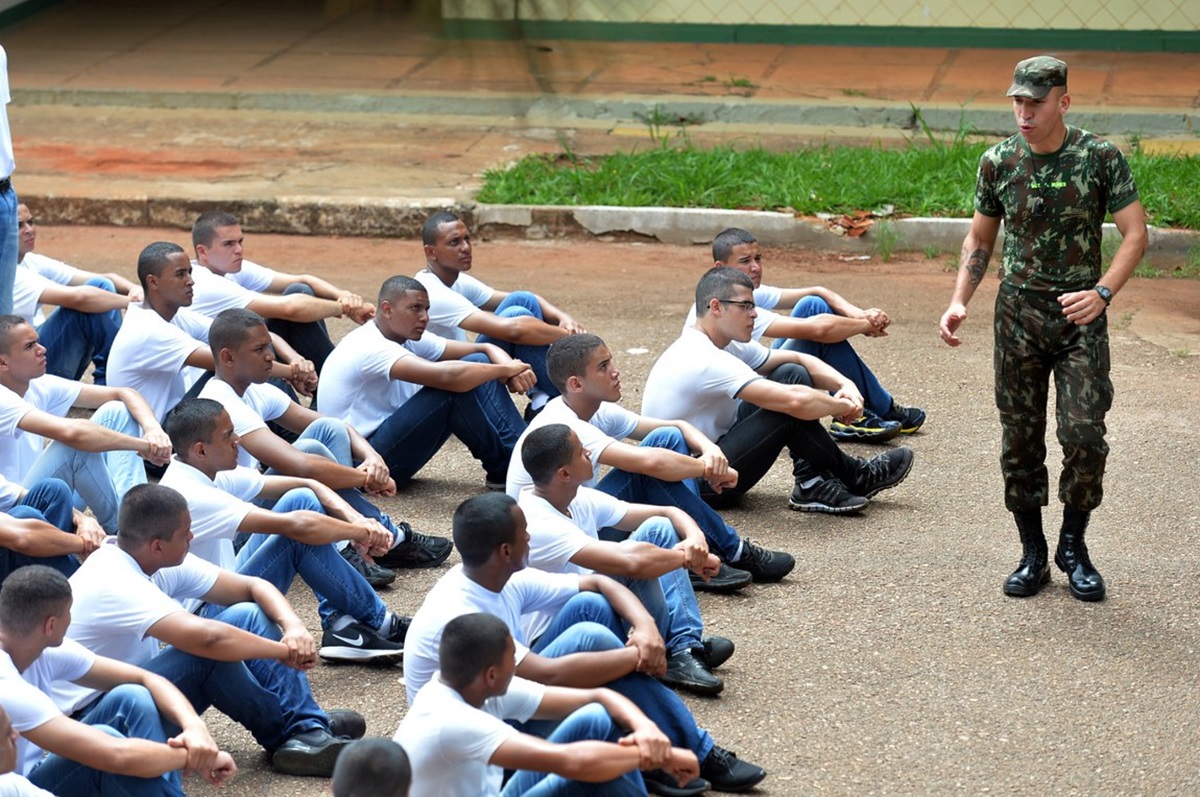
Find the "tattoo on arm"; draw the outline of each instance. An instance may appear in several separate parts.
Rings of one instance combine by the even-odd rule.
[[[986,272],[990,258],[990,251],[986,249],[977,249],[966,255],[963,265],[968,271],[970,284],[973,286],[978,286],[982,280]]]

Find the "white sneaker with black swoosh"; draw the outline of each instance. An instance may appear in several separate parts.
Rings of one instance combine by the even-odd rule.
[[[354,622],[338,630],[328,629],[324,631],[319,656],[326,661],[380,664],[393,664],[401,661],[403,654],[403,645],[383,638],[379,634],[360,623]]]

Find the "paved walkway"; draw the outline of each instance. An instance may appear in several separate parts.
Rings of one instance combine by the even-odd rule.
[[[43,220],[187,225],[199,205],[214,202],[261,210],[261,229],[392,235],[411,221],[398,208],[470,203],[483,173],[530,152],[601,152],[646,142],[650,119],[669,134],[682,121],[695,141],[731,140],[781,147],[828,139],[900,141],[913,123],[912,103],[935,125],[954,129],[963,110],[971,124],[997,135],[1012,129],[1003,91],[1021,51],[545,41],[444,41],[431,26],[378,3],[268,2],[169,1],[157,3],[67,2],[0,30],[9,58],[18,191],[39,206]],[[1075,121],[1100,132],[1161,137],[1172,148],[1197,148],[1196,118],[1200,100],[1200,54],[1063,52],[1070,64]]]

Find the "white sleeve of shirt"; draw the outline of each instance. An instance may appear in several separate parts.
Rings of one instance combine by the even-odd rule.
[[[778,306],[782,298],[782,289],[777,287],[759,284],[761,285],[753,291],[753,298],[757,306],[764,309],[771,310]]]
[[[267,291],[280,273],[274,270],[248,260],[243,260],[241,269],[229,275],[230,279],[248,290],[259,293]]]

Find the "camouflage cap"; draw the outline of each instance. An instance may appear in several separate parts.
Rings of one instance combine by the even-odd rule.
[[[1010,97],[1017,96],[1038,99],[1044,98],[1053,87],[1067,87],[1067,63],[1051,56],[1038,56],[1020,61],[1014,71],[1013,83],[1006,94]]]

